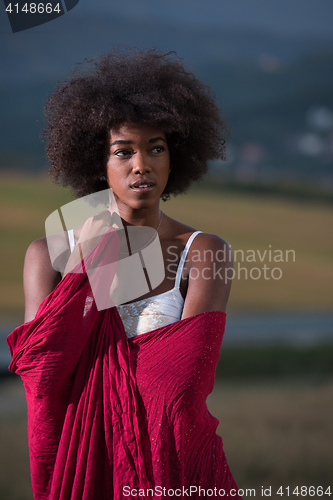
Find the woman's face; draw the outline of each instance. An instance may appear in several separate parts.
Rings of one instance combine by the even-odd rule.
[[[164,190],[168,180],[170,169],[170,156],[165,133],[160,129],[152,126],[134,123],[126,123],[110,131],[110,155],[106,164],[107,180],[115,195],[119,210],[150,208],[159,205],[160,197]]]

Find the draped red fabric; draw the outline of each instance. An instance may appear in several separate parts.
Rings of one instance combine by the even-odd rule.
[[[169,325],[128,340],[116,307],[100,311],[96,308],[87,274],[72,273],[67,275],[41,305],[35,319],[15,329],[8,338],[12,359],[9,369],[22,377],[25,387],[28,409],[28,431],[32,485],[35,500],[107,500],[139,497],[147,499],[168,498],[227,498],[239,498],[237,487],[226,462],[221,439],[215,432],[219,421],[207,411],[206,398],[213,388],[216,367],[225,325],[225,314],[220,312],[208,312]],[[92,252],[89,263],[103,260],[103,253],[108,246],[103,244]],[[119,248],[111,232],[112,248],[115,259]]]

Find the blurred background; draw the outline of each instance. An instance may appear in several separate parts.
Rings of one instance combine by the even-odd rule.
[[[175,50],[185,61],[185,66],[214,90],[232,133],[228,141],[228,161],[211,163],[208,178],[184,195],[161,205],[164,212],[203,231],[218,234],[230,243],[235,254],[235,275],[229,305],[227,326],[214,390],[208,401],[210,411],[218,418],[230,467],[241,489],[254,488],[261,497],[261,487],[272,487],[272,498],[282,498],[276,493],[279,487],[313,486],[333,489],[332,479],[333,363],[332,253],[333,199],[333,4],[331,0],[171,0],[163,3],[150,0],[125,0],[113,3],[108,0],[80,0],[76,7],[60,18],[36,28],[13,34],[4,9],[0,13],[1,66],[0,177],[1,246],[0,286],[0,498],[8,500],[31,500],[24,392],[21,381],[7,371],[10,358],[5,338],[23,319],[22,269],[26,249],[32,240],[44,236],[44,221],[51,212],[72,199],[70,192],[50,182],[41,138],[43,101],[59,79],[68,77],[75,63],[94,58],[119,43],[149,48],[155,45],[166,51]]]

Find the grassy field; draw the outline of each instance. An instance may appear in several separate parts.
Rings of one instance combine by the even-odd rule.
[[[247,381],[220,384],[214,390],[209,402],[209,408],[212,414],[220,420],[218,431],[223,437],[224,447],[231,470],[241,488],[255,488],[259,497],[261,486],[272,487],[272,499],[283,498],[275,493],[280,486],[293,488],[297,486],[330,486],[333,494],[333,456],[332,452],[333,434],[333,379],[318,382],[314,379],[290,379],[285,381],[255,382]]]
[[[332,307],[333,262],[333,206],[306,201],[291,201],[282,198],[201,191],[197,188],[186,195],[177,197],[161,205],[165,213],[203,231],[218,234],[230,243],[235,253],[235,269],[247,267],[249,273],[253,267],[252,276],[245,276],[245,270],[236,273],[229,304],[230,309],[263,310],[327,309]],[[22,314],[24,300],[22,286],[22,273],[25,251],[32,240],[44,236],[44,221],[50,213],[72,199],[69,191],[55,185],[45,176],[28,177],[21,175],[12,175],[1,173],[0,178],[0,220],[1,242],[0,257],[1,261],[0,276],[0,317],[16,317]],[[282,276],[279,280],[272,277],[271,270],[277,267],[281,270]],[[255,252],[255,262],[246,262],[250,250]],[[292,253],[288,254],[289,260],[285,262],[287,250],[294,250],[295,262]],[[280,271],[274,271],[273,276],[278,278]],[[264,277],[263,265],[269,269]],[[274,262],[274,257],[284,260],[280,262]]]
[[[244,271],[234,279],[229,305],[233,309],[251,310],[270,309],[282,309],[286,310],[328,308],[332,307],[333,261],[333,233],[331,229],[333,225],[333,206],[316,204],[272,197],[210,192],[193,192],[187,196],[176,198],[166,210],[168,215],[181,218],[189,224],[201,230],[217,234],[225,239],[231,244],[233,251],[240,250],[235,256],[235,267],[262,268],[265,264],[271,269],[279,267],[283,273],[281,279],[275,281],[268,271],[266,276],[270,278],[265,280],[262,271],[261,278],[257,279],[258,273],[253,273],[253,279],[245,279]],[[275,250],[281,250],[285,261],[287,250],[295,250],[295,263],[289,255],[289,262],[274,262]],[[246,262],[247,250],[259,251],[262,258],[266,249],[268,251],[262,263],[258,254],[255,262]],[[269,261],[269,249],[272,249],[272,257]],[[242,249],[245,254],[242,262]]]
[[[275,500],[283,498],[275,493],[279,487],[314,486],[333,487],[332,475],[333,465],[332,443],[333,439],[333,379],[317,380],[307,378],[265,382],[256,382],[247,380],[219,383],[209,398],[208,405],[210,412],[219,419],[218,433],[222,435],[226,454],[230,468],[240,488],[246,489],[252,488],[256,489],[256,497],[261,497],[261,487],[272,487],[272,497]],[[26,430],[26,419],[22,411],[0,417],[0,498],[6,500],[32,500],[29,471],[29,463]],[[7,389],[13,395],[23,398],[23,387],[19,380],[11,380]],[[6,388],[0,385],[0,398],[4,396]]]
[[[309,345],[286,345],[273,343],[272,345],[258,345],[252,346],[246,345],[234,347],[222,345],[221,355],[216,372],[216,378],[219,380],[230,380],[247,378],[272,380],[277,378],[280,379],[286,379],[297,376],[313,377],[322,377],[333,376],[333,343]]]

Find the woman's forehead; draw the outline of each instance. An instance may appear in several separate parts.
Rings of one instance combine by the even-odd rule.
[[[126,122],[110,130],[110,137],[111,141],[117,138],[131,138],[132,140],[139,139],[146,139],[148,140],[154,137],[158,137],[159,136],[165,140],[166,140],[166,136],[163,130],[157,126],[140,123],[136,123]]]

